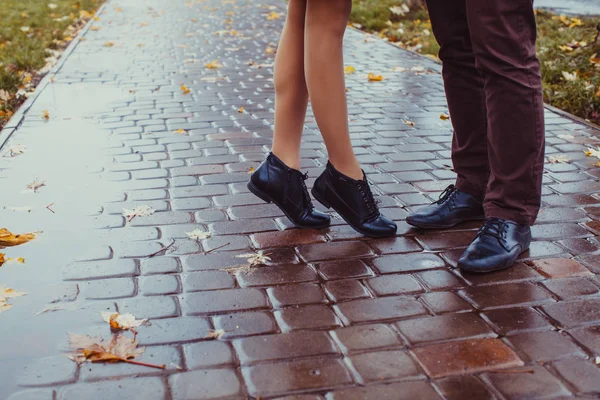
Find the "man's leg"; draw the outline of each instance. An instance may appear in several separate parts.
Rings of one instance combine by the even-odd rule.
[[[466,13],[466,0],[427,0],[434,35],[441,47],[439,55],[443,63],[443,75],[446,94],[454,130],[452,146],[452,157],[454,169],[457,174],[456,187],[449,187],[438,201],[409,215],[406,220],[408,224],[425,229],[440,229],[449,228],[465,221],[484,218],[484,213],[482,205],[489,176],[487,137],[487,113],[485,104],[484,81],[477,68],[471,42],[471,36]]]
[[[466,0],[467,15],[477,66],[484,78],[488,126],[488,154],[490,169],[490,177],[484,205],[486,216],[515,221],[519,224],[533,225],[540,207],[544,154],[544,129],[542,88],[539,64],[535,50],[536,26],[532,0]]]
[[[487,140],[487,117],[483,78],[477,70],[471,40],[470,28],[467,19],[466,0],[427,0],[434,35],[441,47],[439,56],[443,63],[443,75],[446,94],[454,130],[452,149],[453,166],[457,174],[456,186],[460,190],[472,195],[481,201],[484,197],[489,175]]]

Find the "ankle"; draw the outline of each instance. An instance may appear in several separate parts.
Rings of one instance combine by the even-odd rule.
[[[301,167],[299,154],[297,155],[290,155],[286,152],[277,152],[273,150],[272,149],[271,154],[281,161],[286,166],[291,169],[300,170],[300,166]]]
[[[334,169],[345,176],[353,179],[358,181],[362,181],[365,177],[364,173],[359,164],[355,162],[356,163],[335,163],[330,160],[330,162]]]

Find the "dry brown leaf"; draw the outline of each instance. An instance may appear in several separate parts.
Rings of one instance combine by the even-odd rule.
[[[36,237],[36,233],[15,234],[11,232],[5,228],[0,228],[0,247],[8,247],[20,245],[28,242],[32,240]]]
[[[8,303],[8,299],[11,298],[20,297],[28,294],[24,292],[18,292],[10,288],[0,287],[0,313],[10,309],[14,306]]]
[[[125,314],[120,314],[116,312],[101,312],[104,321],[108,322],[112,330],[133,330],[145,324],[148,320],[147,319],[137,320],[131,313]]]
[[[226,331],[222,329],[218,329],[216,330],[210,330],[208,334],[203,338],[207,339],[220,339],[226,332]]]
[[[41,187],[45,186],[45,181],[41,181],[36,178],[33,182],[27,185],[27,189],[32,190],[30,191],[37,192]]]
[[[69,334],[70,349],[74,352],[70,358],[79,364],[87,361],[94,363],[114,363],[123,362],[156,368],[165,369],[166,365],[157,365],[138,362],[131,359],[141,356],[144,352],[145,348],[138,348],[139,343],[119,334],[113,336],[109,341],[101,337],[92,337],[85,335],[81,335]]]

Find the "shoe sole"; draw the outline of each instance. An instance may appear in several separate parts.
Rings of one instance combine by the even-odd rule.
[[[265,192],[257,188],[251,181],[247,183],[247,188],[255,195],[264,201],[268,203],[272,203],[276,205],[286,216],[295,227],[302,229],[321,229],[329,227],[330,223],[325,224],[321,226],[307,226],[300,224],[296,223],[282,207],[281,205]]]
[[[515,260],[509,264],[490,269],[483,270],[479,269],[472,270],[467,268],[465,268],[458,263],[457,262],[457,267],[463,272],[465,272],[475,274],[484,274],[488,273],[495,272],[507,269],[511,267],[517,262],[519,257],[524,253],[530,249],[528,248],[519,253],[519,254]]]
[[[437,225],[433,224],[431,225],[419,224],[411,222],[410,222],[407,218],[406,223],[414,227],[422,229],[447,229],[452,228],[466,222],[477,221],[481,221],[485,220],[485,217],[478,217],[476,218],[472,218],[461,221],[454,224],[448,225]]]
[[[371,238],[383,238],[392,237],[396,235],[397,230],[392,234],[380,235],[376,235],[365,231],[357,227],[346,219],[343,215],[338,212],[338,215],[350,226],[355,230],[365,236]],[[324,206],[329,209],[334,209],[329,203],[324,201],[313,189],[312,194],[315,199]]]

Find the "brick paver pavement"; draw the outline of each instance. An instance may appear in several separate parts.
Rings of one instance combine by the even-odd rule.
[[[434,199],[455,178],[450,165],[451,125],[439,117],[446,109],[438,64],[355,31],[347,32],[346,61],[358,71],[347,76],[352,135],[357,153],[374,185],[385,213],[399,222],[398,237],[384,240],[363,239],[337,218],[331,230],[293,230],[280,211],[247,193],[248,170],[262,162],[271,144],[273,117],[272,55],[283,20],[273,12],[284,12],[284,1],[113,0],[107,5],[61,68],[53,73],[19,126],[3,130],[0,140],[13,133],[1,152],[19,144],[27,147],[22,155],[0,158],[1,197],[0,225],[16,232],[43,231],[34,242],[5,250],[7,257],[26,257],[26,264],[7,264],[0,269],[0,283],[29,294],[9,300],[15,307],[0,315],[0,398],[13,400],[271,398],[302,399],[430,399],[595,398],[600,391],[600,372],[594,361],[600,354],[600,207],[600,169],[584,153],[585,145],[597,145],[599,132],[547,110],[547,156],[567,156],[571,162],[547,164],[544,182],[544,204],[530,252],[512,270],[486,275],[463,275],[454,268],[458,255],[474,236],[478,224],[466,224],[447,232],[418,232],[404,223],[407,212]],[[139,340],[148,348],[140,360],[167,365],[166,371],[124,364],[78,366],[66,358],[67,332],[108,336],[110,331],[98,312],[113,310],[150,319],[151,325],[139,329]],[[325,150],[312,117],[307,122],[301,164],[314,180],[326,162]],[[247,269],[236,255],[262,250],[270,255],[269,265]],[[125,220],[121,211],[144,204],[157,210],[153,215]],[[212,238],[195,241],[185,235],[196,228],[212,232]],[[46,183],[35,194],[23,191],[36,178]],[[384,82],[367,82],[367,72],[383,73]],[[211,329],[226,330],[220,339],[206,338]],[[204,68],[211,60],[220,60],[221,69]],[[60,310],[36,315],[49,304]],[[48,109],[50,120],[40,117]],[[182,83],[192,91],[183,94]]]

